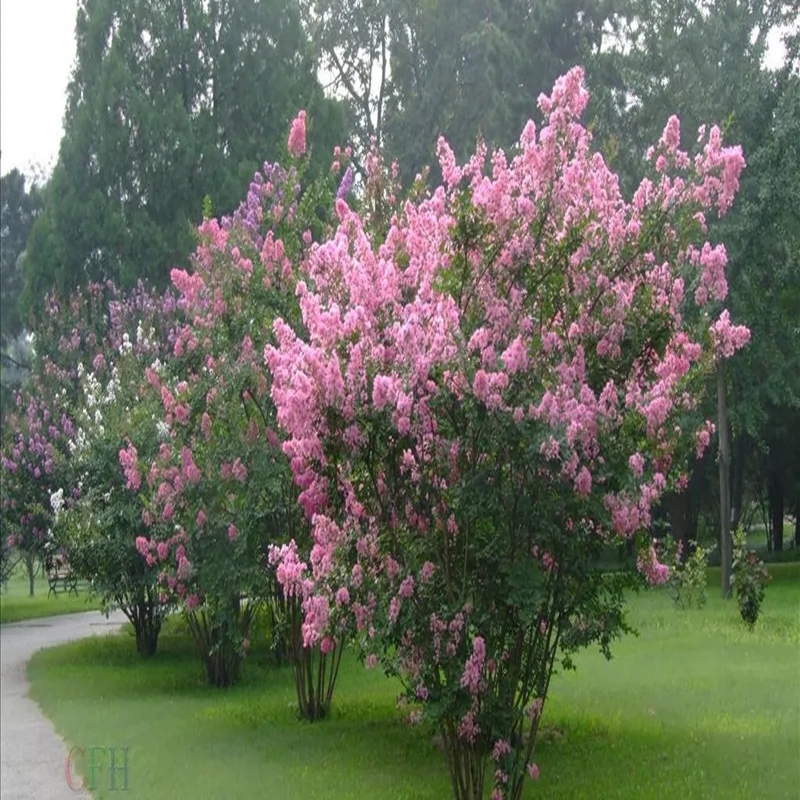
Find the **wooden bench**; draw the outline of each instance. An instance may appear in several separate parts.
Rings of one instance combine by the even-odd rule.
[[[49,588],[48,597],[52,594],[58,595],[59,590],[68,594],[73,593],[78,596],[77,578],[72,572],[68,561],[66,557],[62,555],[57,555],[50,560],[46,566],[47,572],[47,577]]]

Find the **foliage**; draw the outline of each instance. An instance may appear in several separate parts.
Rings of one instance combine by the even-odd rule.
[[[625,574],[604,575],[597,563],[603,544],[648,528],[651,505],[686,479],[676,466],[691,448],[701,452],[709,442],[709,425],[693,426],[691,412],[715,357],[726,358],[748,341],[747,329],[733,326],[726,311],[714,321],[706,306],[725,295],[724,250],[705,241],[705,212],[728,210],[744,163],[740,148],[723,148],[718,127],[703,135],[702,149],[693,160],[679,148],[680,124],[673,116],[649,156],[655,177],[643,181],[629,205],[579,120],[588,100],[581,69],[573,69],[540,102],[545,128],[527,123],[513,158],[481,148],[462,168],[445,140],[438,142],[443,185],[398,208],[387,235],[375,243],[344,199],[337,201],[338,230],[307,259],[308,283],[297,284],[304,326],[276,320],[277,344],[264,352],[302,506],[312,521],[313,547],[294,542],[272,548],[283,590],[304,603],[303,643],[332,650],[354,629],[369,664],[378,662],[405,682],[408,700],[418,702],[443,739],[455,798],[483,798],[487,768],[495,797],[519,798],[526,775],[538,772],[531,756],[555,660],[593,642],[608,654],[611,641],[626,630],[622,598]]]
[[[770,577],[766,567],[754,550],[750,549],[747,545],[745,532],[739,528],[733,535],[733,583],[742,619],[749,629],[753,629],[758,618],[765,593],[765,587]]]
[[[715,548],[705,548],[695,542],[688,542],[688,552],[684,552],[684,545],[682,541],[678,541],[675,554],[674,564],[668,583],[671,596],[677,608],[702,608],[706,603],[706,591],[708,558]]]
[[[20,297],[22,290],[22,263],[30,230],[43,205],[43,193],[36,183],[27,188],[25,176],[15,169],[0,178],[0,344],[4,348],[24,330],[25,321],[20,312]]]

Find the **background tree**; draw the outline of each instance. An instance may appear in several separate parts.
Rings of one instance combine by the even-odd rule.
[[[423,4],[409,0],[362,0],[353,4],[338,0],[304,0],[303,17],[333,91],[345,99],[351,108],[356,152],[362,163],[373,138],[387,157],[399,160],[406,185],[428,164],[434,163],[437,137],[446,129],[458,156],[470,153],[479,134],[491,145],[510,146],[512,134],[535,112],[537,96],[568,68],[591,59],[599,50],[604,30],[615,25],[620,0],[598,2],[541,0],[533,3],[510,0],[475,1],[435,0]]]
[[[42,207],[43,201],[43,191],[33,182],[26,186],[26,178],[19,170],[15,169],[0,178],[0,418],[4,418],[13,388],[19,385],[29,372],[29,357],[23,335],[25,321],[20,309],[20,299],[23,283],[22,268],[27,240],[34,222]]]
[[[478,134],[491,146],[510,147],[513,136],[536,111],[537,96],[552,86],[554,79],[576,64],[590,63],[600,47],[604,30],[617,25],[619,1],[587,2],[583,0],[538,0],[532,3],[513,0],[469,1],[447,0],[422,4],[406,0],[398,0],[392,19],[392,86],[386,114],[386,135],[388,150],[399,162],[408,181],[427,164],[434,162],[436,140],[443,131],[448,131],[448,140],[459,158],[472,153]]]
[[[231,212],[263,158],[272,158],[291,118],[300,106],[314,110],[315,127],[310,136],[321,163],[326,162],[335,141],[341,140],[343,116],[338,105],[324,98],[316,77],[314,62],[293,0],[80,0],[76,23],[76,61],[68,92],[64,134],[45,209],[31,236],[25,276],[26,302],[31,307],[54,285],[61,294],[90,280],[112,278],[124,288],[143,278],[165,286],[170,267],[184,262],[194,244],[194,227],[201,219],[203,197],[210,195],[219,212]]]
[[[714,235],[725,243],[729,258],[729,306],[733,315],[753,330],[752,348],[730,362],[717,384],[709,387],[706,411],[715,415],[714,407],[725,408],[729,419],[718,419],[720,433],[732,432],[730,467],[724,461],[716,493],[726,510],[720,512],[723,565],[723,593],[729,594],[730,560],[729,525],[742,517],[745,457],[755,443],[778,458],[778,449],[768,446],[782,413],[797,406],[796,348],[792,348],[797,307],[797,194],[782,173],[797,167],[797,153],[790,137],[797,114],[797,91],[791,56],[779,72],[764,68],[768,34],[797,13],[797,2],[737,0],[632,2],[614,48],[600,57],[607,75],[611,75],[617,87],[608,90],[602,112],[603,149],[611,155],[628,187],[635,185],[643,171],[643,152],[672,108],[681,118],[684,129],[690,136],[704,119],[724,125],[727,134],[741,143],[748,162],[737,203],[725,220],[712,223]],[[669,510],[674,530],[690,540],[696,537],[697,508],[691,491],[670,499]],[[696,474],[691,483],[701,485],[704,479]],[[692,463],[694,474],[700,465]]]
[[[390,80],[391,52],[390,17],[396,10],[398,0],[358,0],[352,3],[341,0],[301,0],[302,17],[323,71],[328,78],[327,89],[335,95],[342,98],[349,109],[352,133],[358,155],[363,158],[368,151],[372,140],[380,147],[383,143],[385,114],[391,88]]]
[[[26,185],[26,178],[17,168],[0,178],[0,341],[4,349],[23,331],[24,320],[20,312],[19,301],[22,288],[22,266],[27,240],[36,217],[42,208],[43,196],[41,189],[36,184]]]

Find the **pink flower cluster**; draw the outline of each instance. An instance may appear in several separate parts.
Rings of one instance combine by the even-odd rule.
[[[306,112],[301,110],[291,125],[287,146],[289,151],[292,156],[297,157],[303,156],[306,150]]]
[[[670,576],[670,570],[669,566],[658,561],[655,543],[648,548],[640,552],[637,561],[637,567],[640,573],[644,575],[648,583],[653,586],[663,585],[667,582]]]

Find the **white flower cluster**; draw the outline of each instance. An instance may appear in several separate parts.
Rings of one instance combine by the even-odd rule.
[[[143,351],[156,350],[158,346],[155,329],[151,326],[147,332],[144,331],[141,320],[139,321],[137,326],[136,339],[139,346]]]
[[[104,405],[111,405],[116,399],[116,395],[120,385],[119,373],[115,364],[111,369],[111,376],[106,388],[105,396],[102,401]]]
[[[86,434],[83,428],[77,428],[74,439],[69,440],[68,445],[71,455],[80,455],[86,448],[88,443]]]
[[[166,422],[162,420],[156,421],[156,428],[158,437],[160,441],[165,442],[170,441],[170,429]]]
[[[99,404],[102,392],[102,387],[99,381],[93,373],[89,372],[83,377],[82,384],[83,391],[86,401],[87,408],[93,408]],[[82,375],[82,364],[79,364],[78,373]]]
[[[54,521],[58,521],[59,516],[64,506],[64,492],[63,487],[50,494],[50,503],[54,513]]]
[[[126,331],[123,335],[122,342],[119,349],[120,354],[124,355],[132,352],[133,346],[129,335]]]
[[[81,377],[82,390],[85,400],[85,405],[81,410],[79,418],[82,428],[78,430],[76,440],[69,443],[70,451],[74,454],[83,450],[86,444],[86,430],[100,436],[104,435],[103,418],[101,407],[113,404],[116,400],[121,385],[118,368],[114,365],[111,369],[109,381],[104,386],[93,372],[87,372],[82,364],[78,364],[78,373]]]

